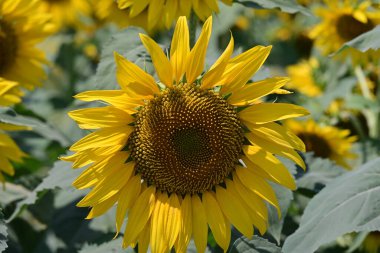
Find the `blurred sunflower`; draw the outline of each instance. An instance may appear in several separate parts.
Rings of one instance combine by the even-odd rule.
[[[28,156],[24,152],[23,153],[14,141],[13,141],[11,137],[7,135],[4,131],[13,131],[28,130],[28,127],[20,126],[13,125],[4,123],[0,123],[0,182],[5,182],[5,179],[2,173],[12,176],[14,175],[14,170],[13,166],[11,162],[15,162],[22,163],[22,158]],[[1,94],[0,96],[0,100],[2,100]]]
[[[128,13],[129,18],[138,20],[140,23],[144,21],[147,26],[147,30],[161,29],[163,27],[170,28],[174,21],[176,19],[180,16],[185,16],[189,17],[192,10],[201,20],[204,20],[214,12],[219,12],[218,0],[190,0],[186,1],[180,0],[143,0],[145,1],[137,0],[117,0],[120,9],[125,9]],[[226,4],[231,5],[233,1],[231,0],[220,0]]]
[[[342,47],[343,44],[372,29],[378,24],[380,23],[380,10],[372,7],[371,1],[363,1],[359,3],[355,0],[347,0],[343,1],[333,0],[325,1],[326,5],[326,8],[320,8],[316,9],[316,15],[322,19],[321,23],[315,26],[310,32],[310,37],[315,39],[317,45],[325,55],[335,52]],[[343,51],[344,55],[349,55],[355,62],[364,61],[369,57],[371,58],[380,56],[380,50],[370,50],[365,53],[363,53],[353,48],[348,48]]]
[[[286,86],[291,89],[294,89],[310,97],[316,97],[320,95],[322,91],[317,83],[315,82],[314,77],[313,70],[318,67],[318,61],[314,58],[310,58],[308,61],[304,60],[297,64],[287,67],[287,72],[291,80]]]
[[[233,37],[222,55],[209,70],[203,74],[206,52],[212,28],[212,18],[207,19],[197,42],[190,51],[189,34],[186,18],[181,16],[177,23],[172,41],[169,60],[163,50],[149,37],[141,34],[141,39],[151,56],[160,82],[131,62],[116,53],[117,77],[121,90],[89,91],[78,94],[75,98],[86,101],[102,100],[109,105],[105,107],[75,110],[68,114],[84,129],[97,130],[77,142],[70,149],[75,154],[61,159],[73,162],[74,168],[90,165],[72,184],[79,189],[93,188],[77,205],[83,207],[92,207],[88,219],[101,215],[117,202],[116,227],[119,232],[128,209],[129,213],[123,243],[123,247],[139,245],[139,252],[146,252],[149,244],[153,253],[163,253],[175,248],[177,252],[185,252],[191,237],[194,239],[198,252],[204,252],[207,244],[208,224],[217,243],[226,251],[230,242],[230,222],[247,237],[253,236],[253,224],[262,234],[266,231],[268,215],[265,201],[279,209],[275,194],[268,181],[272,181],[294,190],[296,185],[292,176],[286,168],[273,154],[284,156],[304,167],[304,162],[295,150],[305,150],[303,141],[274,121],[309,114],[304,108],[292,104],[257,103],[258,99],[277,90],[286,84],[289,78],[277,77],[246,84],[261,66],[269,54],[271,47],[257,46],[231,59],[234,46]],[[218,87],[220,92],[215,92],[214,87]]]
[[[370,232],[365,239],[362,245],[362,249],[363,248],[365,252],[370,253],[378,253],[380,250],[380,231],[372,231],[374,232]]]
[[[131,18],[128,10],[123,10],[119,9],[116,1],[112,0],[104,0],[100,1],[96,0],[92,0],[93,2],[94,14],[97,19],[102,22],[109,22],[113,23],[122,28],[129,26],[138,26],[143,28],[147,30],[148,29],[147,20],[146,16],[142,15],[138,15]]]
[[[88,0],[40,0],[41,4],[41,11],[44,13],[50,13],[52,16],[52,20],[58,30],[66,26],[83,27],[84,22],[83,19],[85,17],[89,17],[91,14],[91,6]]]
[[[42,65],[47,63],[44,53],[40,50],[36,48],[36,44],[46,38],[51,32],[51,26],[48,22],[50,17],[44,14],[35,13],[38,2],[27,0],[0,0],[0,74],[2,84],[8,87],[14,87],[14,81],[23,87],[28,89],[32,89],[37,86],[41,86],[41,82],[45,77],[45,73]]]
[[[18,83],[16,82],[12,82],[4,79],[0,77],[0,106],[8,106],[16,104],[20,102],[21,101],[21,97],[23,94],[19,87]]]
[[[312,151],[316,157],[327,158],[348,169],[351,169],[347,162],[348,159],[355,159],[356,155],[351,152],[352,144],[357,140],[357,136],[350,136],[350,130],[344,130],[331,126],[320,126],[314,121],[310,119],[310,120],[299,122],[301,121],[289,120],[285,121],[285,126],[295,133],[305,144],[306,148],[306,151],[310,152]]]

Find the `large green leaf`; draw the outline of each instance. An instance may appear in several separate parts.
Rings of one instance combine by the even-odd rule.
[[[150,73],[152,73],[152,67],[151,60],[140,40],[139,33],[144,33],[144,31],[140,29],[136,28],[130,28],[114,34],[108,43],[106,43],[102,50],[100,62],[98,66],[94,81],[95,82],[94,86],[99,89],[120,89],[117,83],[116,78],[116,64],[114,60],[114,52],[117,52],[122,55],[129,60],[133,62]]]
[[[290,190],[277,184],[273,183],[271,183],[272,188],[275,190],[276,196],[279,202],[281,213],[281,217],[278,217],[277,209],[271,205],[268,204],[269,214],[269,225],[267,233],[268,232],[275,239],[278,244],[280,243],[282,228],[283,230],[284,220],[287,214],[290,204],[293,199],[293,192]]]
[[[298,188],[304,188],[318,192],[322,188],[335,178],[343,174],[347,171],[330,160],[329,159],[315,158],[312,153],[307,153],[305,156],[307,165],[308,163],[308,169],[307,173],[300,178],[297,182]]]
[[[286,253],[310,253],[315,251],[322,245],[332,241],[339,236],[346,233],[354,232],[380,230],[380,166],[378,166],[380,158],[371,161],[354,171],[345,174],[337,178],[331,182],[319,193],[310,201],[304,212],[298,229],[295,233],[288,237],[284,244],[283,251]]]
[[[5,224],[1,208],[0,211],[0,253],[4,251],[7,247],[7,242],[6,244],[7,238],[7,228]]]
[[[273,9],[278,8],[283,12],[292,13],[300,12],[306,15],[311,15],[310,11],[304,7],[300,5],[294,0],[236,0],[236,2],[240,3],[248,7],[255,8]]]
[[[26,198],[21,201],[17,203],[16,209],[12,215],[9,219],[10,220],[14,219],[26,206],[34,204],[38,200],[40,196],[44,194],[46,191],[51,190],[58,188],[67,191],[73,190],[72,183],[79,175],[81,171],[79,168],[75,170],[71,168],[71,163],[62,161],[58,161],[54,163],[53,168],[49,172],[48,176],[44,178],[42,182],[31,192],[30,192]]]
[[[41,121],[34,118],[18,115],[10,109],[0,111],[0,122],[7,123],[19,126],[26,126],[32,128],[33,131],[44,137],[49,140],[54,140],[59,142],[63,146],[69,145],[68,139],[61,133],[57,130],[52,127],[47,123]]]
[[[104,253],[108,252],[117,253],[134,253],[134,250],[131,248],[127,248],[126,250],[122,249],[122,238],[120,237],[116,239],[106,243],[99,245],[86,245],[78,252],[81,253]]]
[[[235,241],[229,253],[281,253],[281,249],[268,241],[267,240],[257,236],[254,236],[251,240],[244,237],[242,237]]]
[[[348,47],[351,47],[356,49],[362,52],[366,52],[370,49],[376,50],[380,49],[380,39],[379,41],[380,35],[380,24],[373,29],[367,32],[362,34],[354,39],[350,41],[345,43],[337,52],[338,53],[344,50]]]

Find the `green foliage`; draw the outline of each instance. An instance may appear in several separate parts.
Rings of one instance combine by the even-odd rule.
[[[281,253],[281,248],[280,248],[273,244],[268,241],[267,240],[257,236],[255,236],[251,239],[248,239],[244,237],[242,237],[235,241],[229,253]]]
[[[125,249],[127,250],[122,249],[121,244],[122,246],[122,237],[121,239],[120,237],[116,239],[106,243],[99,245],[86,245],[78,252],[81,253],[103,253],[107,252],[118,253],[134,253],[134,250],[130,248]]]
[[[7,228],[5,224],[1,208],[0,211],[0,252],[3,252],[7,247],[7,237],[8,233],[7,232]]]
[[[117,52],[122,55],[128,60],[133,62],[149,72],[152,73],[152,66],[150,58],[140,40],[139,33],[145,33],[142,29],[134,28],[129,28],[114,34],[110,40],[103,46],[100,62],[98,66],[94,80],[97,89],[103,89],[107,90],[116,89],[120,89],[117,83],[116,78],[116,65],[114,59],[114,52]]]
[[[365,52],[371,49],[375,50],[380,49],[380,43],[379,39],[380,35],[380,24],[373,29],[372,30],[362,34],[354,39],[346,43],[336,52],[339,53],[344,50],[348,47],[351,47],[356,49],[362,52]]]
[[[13,220],[26,206],[34,204],[46,191],[56,189],[56,188],[66,190],[64,191],[73,190],[73,188],[71,185],[75,178],[79,176],[80,170],[73,170],[70,163],[62,161],[57,161],[49,172],[48,176],[44,178],[42,182],[31,192],[27,196],[26,198],[18,202],[15,210],[13,214],[9,220]]]
[[[311,14],[307,9],[300,5],[294,0],[236,0],[236,2],[240,3],[248,7],[257,8],[272,9],[279,8],[281,11],[289,13],[294,13],[299,12],[306,15],[311,15]]]
[[[294,234],[288,237],[285,241],[283,249],[284,253],[310,253],[315,251],[322,245],[332,241],[339,236],[346,233],[354,232],[380,230],[380,219],[379,215],[380,209],[380,168],[378,165],[380,158],[377,158],[360,167],[354,171],[345,174],[337,178],[330,183],[318,194],[312,199],[306,208],[302,217],[299,228]]]

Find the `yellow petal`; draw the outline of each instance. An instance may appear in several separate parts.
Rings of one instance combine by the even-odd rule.
[[[258,228],[260,233],[264,234],[267,228],[267,220],[260,215],[257,211],[257,207],[253,204],[246,203],[250,200],[248,199],[243,199],[242,195],[240,195],[235,186],[233,182],[229,179],[225,180],[227,192],[228,191],[236,201],[238,201],[247,214],[250,220],[245,226],[252,225],[252,224]],[[261,199],[257,197],[261,202],[264,206],[265,211],[266,211],[266,207]]]
[[[122,90],[101,90],[97,91],[96,90],[92,91],[88,91],[80,93],[74,96],[75,98],[80,100],[89,102],[96,101],[103,101],[118,108],[126,111],[131,114],[137,112],[136,108],[144,104],[142,100],[131,98]]]
[[[147,7],[150,2],[150,0],[140,0],[138,1],[134,1],[134,4],[131,6],[129,14],[130,18],[136,17],[138,15]],[[124,7],[123,4],[122,7]]]
[[[197,251],[200,252],[205,252],[207,245],[207,240],[208,230],[206,214],[204,208],[200,199],[197,195],[193,195],[191,201],[192,199],[192,220],[193,236]]]
[[[250,161],[253,165],[252,167],[246,164],[248,168],[266,178],[272,181],[282,185],[292,190],[296,190],[296,184],[294,179],[286,167],[276,158],[273,155],[257,146],[244,146],[243,150],[246,156]]]
[[[256,125],[249,122],[244,122],[244,123],[252,133],[255,136],[260,136],[265,139],[286,148],[295,149],[305,152],[305,145],[302,140],[285,127],[276,123],[272,123],[262,124]]]
[[[95,188],[90,191],[77,205],[78,206],[83,207],[88,206],[92,206],[100,203],[113,196],[119,192],[125,185],[128,181],[131,176],[134,170],[135,162],[130,162],[126,164],[116,164],[109,168],[109,170],[112,170],[111,175],[103,178],[103,180],[98,183]]]
[[[148,222],[145,226],[144,228],[138,237],[138,253],[144,253],[148,252],[149,245],[150,239],[150,223]]]
[[[239,201],[239,200],[232,195],[229,189],[225,189],[217,185],[216,190],[216,197],[221,209],[225,215],[236,228],[245,236],[249,238],[253,236],[253,227],[251,224],[249,215],[242,204]]]
[[[212,17],[210,16],[205,22],[201,33],[198,40],[195,45],[192,49],[187,59],[186,70],[186,77],[187,83],[193,83],[196,79],[203,71],[204,67],[207,48],[211,34],[212,26]]]
[[[224,71],[233,52],[234,48],[234,40],[231,34],[231,38],[229,43],[227,47],[223,53],[210,69],[204,76],[202,79],[201,89],[207,89],[212,88],[218,85],[221,77]]]
[[[246,133],[245,135],[246,137],[250,142],[252,144],[260,147],[271,153],[287,158],[293,161],[297,164],[302,168],[305,170],[306,166],[303,159],[302,158],[293,148],[289,148],[281,146],[275,142],[268,140],[264,137],[250,133]]]
[[[141,69],[135,64],[129,61],[116,52],[114,54],[117,67],[117,80],[122,89],[131,97],[151,98],[155,94],[159,94],[159,89],[153,77]]]
[[[117,194],[98,204],[93,207],[92,208],[86,219],[92,219],[99,216],[104,214],[106,212],[114,205],[118,198],[119,197],[118,194]]]
[[[244,86],[250,79],[259,69],[263,64],[268,56],[272,47],[271,46],[265,47],[261,46],[257,46],[231,59],[225,70],[224,74],[221,81],[224,85],[222,86],[221,93],[224,94],[233,91]]]
[[[179,83],[183,76],[185,72],[186,64],[186,60],[188,56],[190,51],[189,38],[189,32],[186,17],[180,17],[177,22],[172,40],[170,52],[170,62],[171,62],[176,82]]]
[[[170,198],[169,199],[169,207],[168,211],[167,220],[165,223],[165,227],[164,232],[165,239],[168,243],[169,249],[171,249],[174,245],[175,241],[177,240],[178,236],[181,226],[181,219],[182,221],[180,205],[177,194],[171,194]]]
[[[128,217],[128,222],[125,230],[123,243],[123,247],[125,248],[132,244],[136,242],[137,237],[144,228],[149,220],[154,208],[155,204],[155,193],[156,189],[152,186],[150,186],[140,195],[135,203],[130,210]]]
[[[151,57],[158,76],[163,84],[164,84],[168,87],[172,87],[173,79],[173,72],[172,67],[169,60],[164,53],[159,45],[153,40],[147,36],[143,34],[139,34],[142,42],[147,49]]]
[[[253,192],[258,195],[276,208],[278,211],[279,217],[281,214],[278,201],[274,192],[270,185],[263,179],[258,177],[248,169],[240,166],[239,165],[236,169],[236,173],[238,177],[245,187],[246,187]]]
[[[159,193],[156,202],[154,210],[152,214],[151,222],[151,226],[150,241],[151,249],[153,253],[166,253],[169,249],[165,234],[165,224],[167,220],[169,207],[168,199],[168,195],[165,193]]]
[[[80,128],[85,129],[94,129],[110,127],[124,126],[134,121],[133,117],[128,114],[122,110],[116,108],[112,106],[105,107],[97,108],[92,108],[80,109],[69,112],[68,115],[77,122]]]
[[[239,114],[240,118],[244,121],[250,122],[256,124],[262,124],[275,121],[291,118],[303,116],[310,114],[305,108],[296,105],[283,103],[263,103],[261,104],[256,104],[249,107],[243,110]]]
[[[125,145],[128,138],[130,134],[133,130],[133,128],[129,126],[121,127],[109,128],[101,129],[88,135],[81,139],[69,148],[72,151],[79,151],[88,149],[93,148],[104,147],[108,146]]]
[[[182,201],[181,206],[181,211],[180,209],[182,220],[181,218],[180,226],[181,224],[180,230],[177,241],[175,245],[176,252],[182,253],[187,251],[187,247],[190,241],[192,233],[192,206],[191,197],[188,193]]]
[[[213,195],[209,192],[204,192],[202,196],[202,204],[203,204],[207,219],[207,221],[213,234],[216,241],[221,247],[225,251],[227,251],[230,241],[230,227],[226,224],[224,216],[222,212],[218,203]]]
[[[128,209],[132,207],[132,206],[138,198],[141,191],[141,179],[140,175],[137,175],[132,177],[120,192],[116,214],[116,225],[117,233],[115,234],[118,234],[120,230],[126,215]]]
[[[236,90],[228,99],[228,102],[233,105],[240,106],[247,105],[260,98],[272,93],[275,90],[280,88],[286,84],[289,80],[289,78],[279,77],[274,77],[249,84],[245,85],[241,88]]]

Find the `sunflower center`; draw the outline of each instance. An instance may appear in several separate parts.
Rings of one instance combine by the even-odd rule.
[[[6,72],[9,67],[13,64],[15,60],[17,55],[18,43],[17,37],[15,32],[11,25],[6,22],[0,18],[0,75]]]
[[[349,15],[343,15],[337,19],[337,32],[340,37],[346,41],[347,41],[351,40],[360,35],[374,28],[374,23],[370,20],[369,19],[367,23],[363,23],[357,20],[353,17]]]
[[[193,85],[184,85],[164,90],[162,94],[151,100],[137,115],[135,129],[128,142],[132,157],[135,161],[137,173],[141,174],[142,178],[150,184],[154,184],[158,189],[169,193],[188,194],[201,193],[224,181],[234,169],[242,151],[243,134],[236,110],[223,99],[211,91],[204,91]]]
[[[304,133],[298,134],[298,136],[305,144],[307,153],[308,152],[313,151],[315,155],[315,156],[323,158],[329,158],[331,155],[333,150],[331,148],[328,142],[323,138],[315,134]]]

